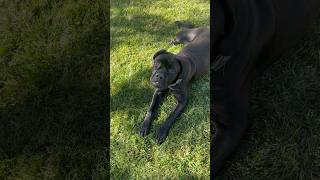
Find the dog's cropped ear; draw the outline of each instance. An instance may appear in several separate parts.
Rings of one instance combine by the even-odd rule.
[[[159,55],[165,53],[169,53],[164,49],[162,49],[160,50],[154,54],[153,59],[151,60],[153,60]]]

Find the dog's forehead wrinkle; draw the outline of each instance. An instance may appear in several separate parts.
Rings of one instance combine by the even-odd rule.
[[[172,57],[158,57],[160,58],[156,58],[155,62],[157,62],[162,65],[166,65],[165,66],[174,64],[174,58]]]

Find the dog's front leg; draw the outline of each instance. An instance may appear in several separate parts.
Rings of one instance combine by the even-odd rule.
[[[164,98],[166,92],[155,90],[154,94],[153,95],[152,101],[146,115],[141,129],[140,134],[142,137],[146,136],[149,132],[150,127],[153,119],[154,119],[156,112],[160,104]]]
[[[211,154],[213,158],[211,167],[213,168],[212,170],[215,178],[217,173],[225,161],[231,154],[239,143],[247,127],[247,122],[248,100],[246,95],[238,93],[231,93],[234,92],[241,92],[230,90],[222,89],[213,92],[213,121],[215,125],[216,131],[215,135],[211,144]]]
[[[185,91],[184,93],[174,94],[175,98],[177,99],[178,103],[175,108],[171,113],[167,119],[161,126],[157,135],[156,140],[158,144],[159,144],[163,143],[167,136],[171,127],[179,116],[180,116],[185,107],[187,103],[187,97]]]

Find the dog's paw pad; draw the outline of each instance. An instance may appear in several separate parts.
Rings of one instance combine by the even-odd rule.
[[[156,139],[156,143],[160,145],[161,144],[164,142],[165,138],[157,137]]]

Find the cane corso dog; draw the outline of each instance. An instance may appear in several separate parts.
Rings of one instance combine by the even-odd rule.
[[[150,107],[146,114],[140,133],[141,136],[145,136],[148,134],[152,121],[155,117],[156,111],[159,105],[164,98],[165,94],[169,92],[173,94],[177,101],[177,105],[165,122],[161,125],[156,138],[156,142],[159,144],[163,143],[166,138],[171,127],[186,106],[188,98],[188,90],[187,88],[191,80],[200,76],[209,71],[210,65],[210,29],[205,27],[195,29],[191,23],[177,21],[176,23],[182,30],[177,34],[175,39],[171,40],[170,44],[184,44],[184,46],[178,54],[171,53],[165,50],[161,50],[155,53],[153,57],[153,68],[150,80],[155,89]]]
[[[278,57],[292,47],[298,44],[301,39],[306,33],[319,11],[320,4],[320,0],[215,0],[213,6],[213,17],[211,25],[212,31],[211,58],[214,65],[211,69],[210,79],[211,87],[211,105],[212,119],[215,131],[214,130],[211,146],[211,170],[215,176],[225,161],[235,149],[247,128],[248,122],[248,97],[252,80],[274,61]]]

